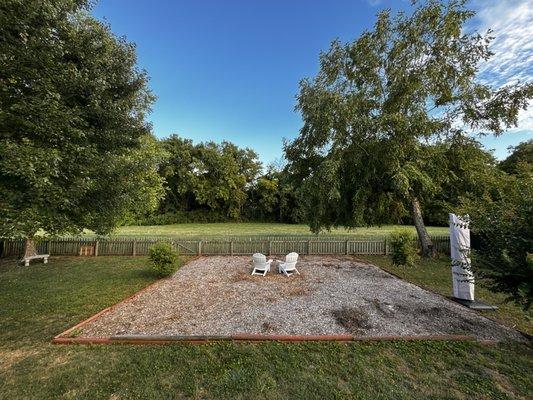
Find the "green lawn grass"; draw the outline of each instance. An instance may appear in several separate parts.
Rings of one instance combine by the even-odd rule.
[[[293,236],[312,235],[307,225],[299,224],[261,223],[229,223],[188,223],[169,225],[145,226],[126,226],[118,228],[114,235],[125,236],[172,236],[202,237],[247,236]],[[383,237],[398,229],[408,229],[415,233],[415,228],[411,226],[386,225],[379,227],[373,227],[357,228],[350,230],[342,228],[335,229],[321,233],[321,235],[328,235],[342,236],[346,235],[362,237]],[[428,227],[429,234],[442,235],[448,235],[448,227]]]
[[[226,343],[202,345],[134,346],[129,345],[87,346],[80,345],[64,346],[49,344],[53,336],[94,313],[132,294],[155,279],[148,271],[146,258],[119,257],[73,258],[51,258],[48,265],[34,264],[26,268],[16,267],[13,261],[0,261],[0,399],[138,399],[142,398],[251,399],[378,399],[383,398],[406,399],[448,398],[527,398],[533,392],[533,350],[526,345],[509,343],[493,346],[484,346],[476,343],[458,342],[306,343],[299,344],[265,343],[260,344]]]

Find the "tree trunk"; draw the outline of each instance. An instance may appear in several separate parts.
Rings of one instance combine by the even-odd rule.
[[[422,250],[422,257],[431,257],[435,256],[436,252],[431,239],[426,229],[423,219],[419,201],[417,197],[412,193],[410,193],[411,207],[411,212],[421,246]]]
[[[37,255],[36,246],[34,241],[32,235],[32,237],[28,237],[25,239],[24,252],[23,258],[30,257]]]

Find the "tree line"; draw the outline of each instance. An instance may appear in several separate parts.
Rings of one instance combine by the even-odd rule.
[[[291,223],[304,222],[298,199],[298,189],[283,168],[272,164],[264,167],[259,160],[256,152],[248,148],[241,148],[234,144],[226,141],[220,143],[210,142],[194,144],[191,140],[176,135],[172,135],[159,141],[164,160],[158,165],[158,171],[163,182],[164,195],[155,211],[149,214],[135,216],[129,223],[142,223],[146,224],[161,223],[238,221],[248,220]]]
[[[158,172],[163,182],[164,194],[155,210],[148,213],[132,215],[125,223],[134,224],[166,224],[187,222],[260,221],[290,223],[308,223],[317,209],[312,204],[313,190],[322,190],[319,185],[310,188],[302,182],[301,176],[292,172],[293,166],[285,162],[263,166],[256,152],[248,148],[241,148],[234,144],[226,141],[219,144],[212,142],[194,144],[192,140],[175,135],[158,140],[163,155]],[[509,182],[515,180],[519,185],[533,166],[533,140],[526,141],[515,147],[507,158],[500,162],[476,140],[466,137],[457,137],[437,143],[423,145],[421,151],[425,158],[424,171],[432,182],[431,189],[421,197],[420,206],[428,225],[447,226],[449,212],[471,212],[474,203],[490,203],[502,198],[506,192]],[[369,224],[410,224],[410,212],[403,203],[391,201],[387,206],[388,215]],[[338,208],[330,210],[332,227],[336,221],[332,213],[353,212]]]

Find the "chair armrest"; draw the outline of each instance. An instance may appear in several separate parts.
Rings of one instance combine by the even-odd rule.
[[[265,262],[268,264],[269,264],[273,262],[272,258],[271,260],[270,258],[269,260]]]

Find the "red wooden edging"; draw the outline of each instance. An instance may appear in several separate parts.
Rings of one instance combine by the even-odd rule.
[[[217,342],[248,342],[248,343],[273,341],[280,342],[306,342],[310,341],[315,342],[319,341],[340,342],[365,342],[388,341],[475,341],[484,344],[493,344],[498,342],[494,340],[478,340],[472,336],[447,334],[443,335],[399,336],[374,336],[368,337],[343,334],[317,335],[274,335],[252,334],[237,334],[225,336],[153,336],[149,335],[101,337],[76,337],[72,338],[64,337],[56,337],[51,341],[55,344],[131,344],[135,345],[174,344],[205,344]]]

